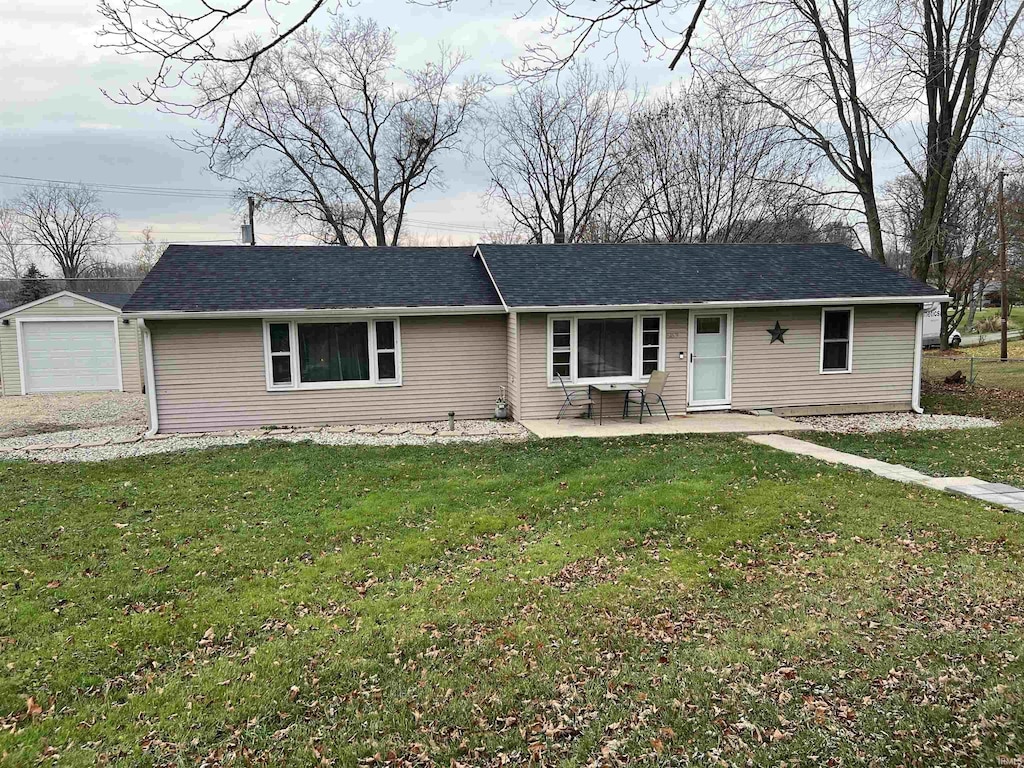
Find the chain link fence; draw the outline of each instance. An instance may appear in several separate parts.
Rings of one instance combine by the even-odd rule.
[[[996,357],[979,357],[967,355],[955,356],[925,356],[923,360],[922,375],[924,381],[935,384],[957,384],[995,389],[1019,390],[1024,391],[1024,359],[1014,358],[1003,361]]]

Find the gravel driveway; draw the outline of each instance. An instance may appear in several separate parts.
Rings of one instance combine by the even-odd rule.
[[[115,392],[96,392],[92,393],[70,393],[0,397],[0,438],[6,438],[107,426],[145,426],[147,421],[144,395]]]

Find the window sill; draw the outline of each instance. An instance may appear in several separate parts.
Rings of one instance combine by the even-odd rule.
[[[852,369],[843,369],[841,370],[819,370],[820,375],[852,374]]]
[[[379,389],[396,388],[402,385],[401,381],[376,383],[360,381],[356,382],[330,382],[301,384],[297,386],[266,387],[266,391],[274,393],[281,393],[311,391],[363,389]]]

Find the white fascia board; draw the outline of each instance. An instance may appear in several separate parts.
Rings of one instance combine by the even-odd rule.
[[[480,259],[484,266],[488,276],[502,304],[506,311],[509,311],[509,306],[504,299],[497,282],[493,276],[485,259],[483,253],[481,246],[479,244],[475,247],[474,256]]]
[[[336,317],[343,317],[377,315],[402,316],[442,316],[446,315],[507,314],[509,310],[505,306],[491,305],[475,306],[417,307],[375,307],[332,309],[273,309],[233,311],[145,311],[124,313],[124,317],[131,319],[230,319],[267,318]]]
[[[916,304],[951,301],[948,295],[935,295],[933,296],[855,297],[821,298],[788,300],[715,301],[687,303],[639,304],[569,305],[514,306],[509,309],[519,312],[563,312],[625,310],[665,310],[680,309],[766,307],[805,306],[822,306],[864,304]]]

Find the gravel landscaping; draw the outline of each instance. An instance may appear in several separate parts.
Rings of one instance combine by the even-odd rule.
[[[0,460],[31,460],[43,462],[91,462],[186,450],[198,450],[270,439],[292,442],[309,441],[326,445],[425,445],[458,442],[481,442],[495,440],[526,440],[529,432],[515,422],[480,421],[456,421],[454,431],[449,431],[447,422],[358,425],[287,429],[249,430],[144,437],[144,429],[137,426],[109,426],[53,432],[0,439]]]
[[[796,417],[789,419],[804,425],[810,430],[842,434],[863,434],[893,431],[916,431],[978,428],[999,426],[999,422],[984,418],[970,416],[938,414],[892,413]]]
[[[92,427],[137,425],[143,427],[147,424],[145,397],[140,394],[113,392],[96,392],[92,393],[70,393],[0,397],[0,439],[5,438],[82,429]]]

